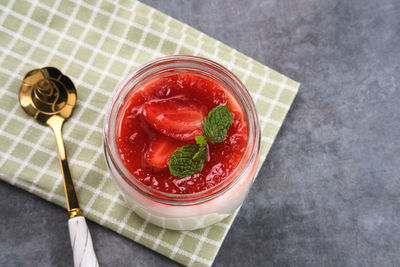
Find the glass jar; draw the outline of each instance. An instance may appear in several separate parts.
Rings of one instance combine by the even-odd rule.
[[[235,212],[243,202],[255,176],[259,159],[260,141],[260,128],[255,107],[249,92],[236,76],[224,67],[208,59],[191,56],[176,55],[161,58],[151,61],[130,74],[118,85],[108,105],[104,127],[104,139],[105,157],[113,178],[136,213],[152,223],[164,228],[179,230],[192,230],[205,227],[220,221]],[[155,79],[174,74],[192,74],[204,77],[217,83],[236,101],[241,110],[248,129],[248,135],[246,147],[242,157],[234,171],[220,183],[204,191],[188,194],[174,194],[158,191],[144,184],[134,177],[124,165],[117,148],[116,133],[123,107],[133,94]]]

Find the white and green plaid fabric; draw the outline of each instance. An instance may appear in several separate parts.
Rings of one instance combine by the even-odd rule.
[[[172,259],[187,266],[210,266],[214,259],[234,219],[234,215],[213,226],[195,231],[171,231],[154,226],[139,217],[128,207],[110,176],[103,157],[102,140],[103,121],[106,104],[118,82],[140,65],[152,59],[171,54],[185,54],[203,56],[219,62],[231,70],[246,84],[256,103],[262,130],[262,144],[261,163],[266,156],[298,90],[299,84],[204,34],[156,10],[136,1],[126,1],[112,2],[99,0],[85,1],[64,0],[36,2],[19,1],[1,1],[0,14],[0,160],[0,178],[13,185],[17,186],[65,208],[65,200],[55,140],[50,128],[41,125],[23,112],[18,103],[18,91],[25,73],[32,69],[47,66],[55,66],[72,79],[78,91],[78,102],[72,117],[64,125],[63,133],[71,170],[81,205],[87,218],[111,229]]]

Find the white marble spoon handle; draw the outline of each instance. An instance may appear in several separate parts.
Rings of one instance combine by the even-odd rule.
[[[74,265],[76,267],[95,267],[99,266],[94,250],[92,241],[90,233],[86,223],[85,217],[81,216],[76,216],[78,217],[71,218],[68,222],[70,238],[73,251]]]

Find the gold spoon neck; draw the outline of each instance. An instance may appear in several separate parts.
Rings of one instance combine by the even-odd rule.
[[[58,150],[59,160],[62,172],[64,185],[64,190],[67,202],[67,209],[71,216],[78,216],[76,211],[80,211],[79,204],[70,171],[68,164],[67,157],[63,140],[62,135],[62,129],[63,123],[65,119],[59,116],[55,115],[46,121],[47,124],[53,131],[55,135]]]

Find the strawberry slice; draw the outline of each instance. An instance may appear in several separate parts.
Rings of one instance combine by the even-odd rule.
[[[165,135],[178,140],[187,141],[194,140],[195,136],[202,135],[202,126],[204,117],[207,115],[207,107],[195,101],[179,97],[172,98],[161,100],[154,100],[146,103],[143,108],[143,115],[148,124],[157,131]]]
[[[148,149],[144,155],[145,160],[147,164],[157,170],[161,170],[162,169],[167,168],[168,161],[172,154],[180,147],[186,145],[183,142],[173,139],[161,135],[157,135],[153,140]]]

